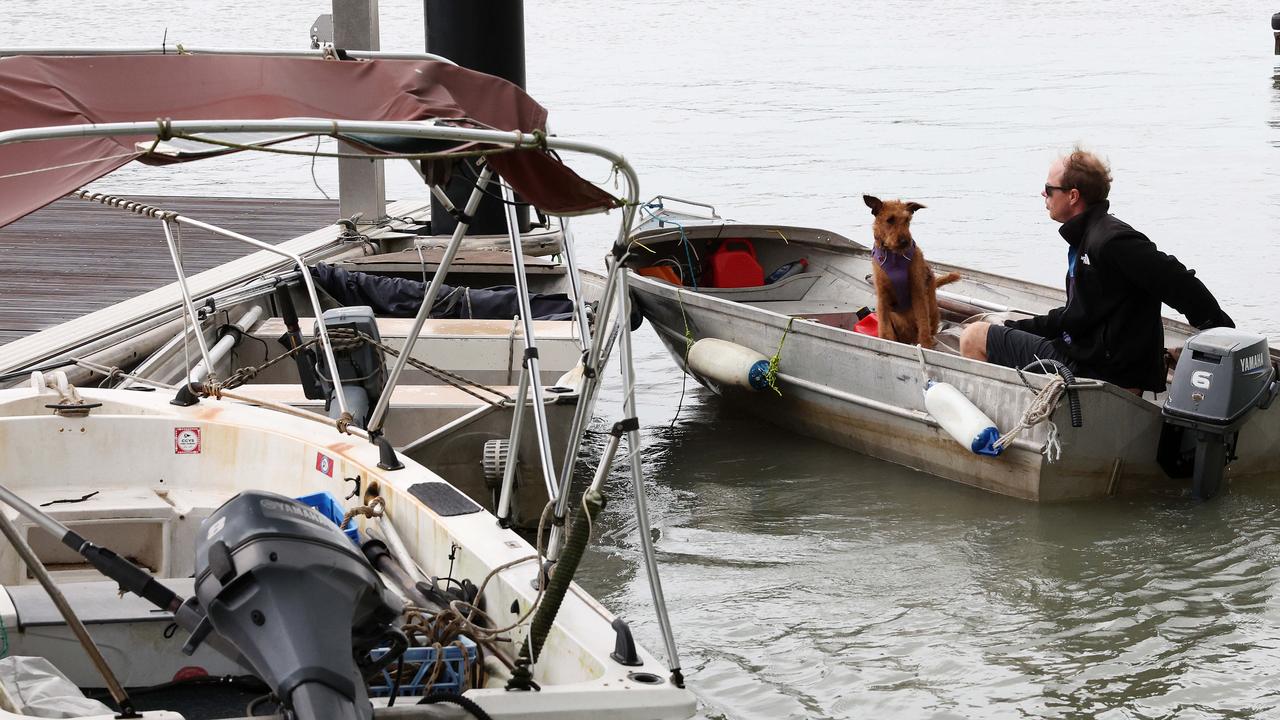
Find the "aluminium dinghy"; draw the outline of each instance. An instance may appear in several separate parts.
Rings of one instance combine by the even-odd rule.
[[[878,338],[869,315],[875,308],[870,249],[835,232],[813,228],[728,222],[706,206],[678,212],[659,199],[647,205],[648,222],[614,252],[633,272],[631,287],[636,303],[678,365],[729,403],[783,427],[870,455],[993,492],[1036,501],[1072,500],[1151,491],[1212,496],[1224,482],[1276,477],[1280,470],[1280,410],[1275,409],[1277,353],[1263,336],[1226,328],[1200,332],[1179,321],[1163,319],[1166,347],[1185,347],[1166,393],[1139,397],[1106,381],[1027,372],[971,360],[958,355],[958,333],[965,322],[1042,313],[1063,303],[1063,291],[968,268],[932,262],[935,273],[959,272],[961,280],[937,291],[944,324],[933,350]],[[930,412],[924,391],[937,382],[956,390]],[[708,270],[719,252],[732,277],[716,280]],[[783,277],[767,283],[763,279],[779,268]]]

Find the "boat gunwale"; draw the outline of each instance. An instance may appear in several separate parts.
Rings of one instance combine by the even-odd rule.
[[[691,239],[703,239],[721,234],[728,228],[756,242],[761,241],[775,243],[780,239],[787,245],[805,245],[836,254],[852,257],[869,257],[872,249],[839,233],[809,226],[773,225],[750,223],[723,222],[709,223],[683,228],[684,235]],[[1065,303],[1064,291],[1051,285],[997,274],[956,264],[930,260],[929,264],[935,269],[962,273],[964,281],[982,282],[1001,288],[1038,295],[1049,302]],[[674,243],[679,240],[681,229],[654,228],[633,234],[633,243],[642,245]],[[1190,325],[1162,314],[1161,319],[1165,331],[1188,337],[1199,331]],[[664,284],[633,272],[633,282],[638,280],[660,286]],[[797,237],[775,237],[779,230],[800,231]],[[675,237],[652,241],[653,236],[676,233]],[[698,289],[682,288],[688,292],[696,293],[704,297],[717,297],[703,293]],[[845,245],[822,241],[836,238]],[[804,234],[811,234],[818,237],[808,238]],[[639,257],[632,251],[633,261]]]

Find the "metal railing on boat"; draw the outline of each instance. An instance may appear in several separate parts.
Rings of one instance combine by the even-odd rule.
[[[60,47],[0,48],[0,57],[29,56],[113,56],[136,55],[248,55],[256,56],[314,58],[321,59],[333,57],[335,50],[331,48],[305,49],[251,48],[225,48],[190,46],[179,43],[164,43],[159,46],[150,45],[140,46],[125,46],[110,48],[84,47]],[[429,53],[413,53],[403,52],[341,49],[342,54],[350,58],[365,60],[387,59],[436,61],[456,65],[454,61],[442,56]]]

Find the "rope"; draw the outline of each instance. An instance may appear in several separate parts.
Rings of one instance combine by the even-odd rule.
[[[67,405],[84,405],[83,400],[75,386],[69,382],[65,374],[60,371],[56,371],[47,375],[40,374],[44,387],[55,391],[59,396],[60,404]]]
[[[317,413],[285,404],[253,397],[228,390],[221,386],[213,386],[206,384],[192,387],[202,395],[219,399],[228,399],[271,409],[282,413],[328,425],[335,425],[333,419]],[[348,427],[342,431],[346,434],[367,439],[369,434],[363,429]]]
[[[490,616],[474,604],[460,600],[454,600],[450,602],[449,610],[456,614],[469,635],[474,638],[496,639],[499,634],[513,630],[523,625],[533,614],[540,603],[547,583],[538,582],[538,591],[533,602],[528,609],[513,622],[502,628],[490,628],[476,625],[472,618],[481,617],[489,620]],[[500,572],[514,566],[533,560],[538,561],[540,574],[542,561],[545,556],[543,543],[546,518],[554,507],[554,502],[548,502],[541,515],[538,528],[536,554],[522,557],[497,566],[490,571],[479,586],[475,598],[484,598],[484,590],[489,582]]]
[[[53,171],[86,165],[94,164],[106,161],[124,158],[135,158],[139,153],[133,152],[68,163],[29,170],[0,175],[0,180]]]
[[[1042,422],[1046,422],[1049,427],[1047,440],[1043,452],[1046,458],[1052,463],[1061,458],[1061,446],[1058,429],[1055,423],[1049,420],[1067,389],[1067,384],[1061,376],[1054,376],[1035,396],[1023,414],[1019,424],[1000,437],[993,445],[996,449],[1003,450],[1024,430],[1029,429]]]
[[[443,369],[428,364],[410,356],[407,360],[408,364],[439,379],[448,384],[482,401],[495,406],[505,403],[514,403],[513,398],[498,390]],[[374,340],[368,335],[354,331],[349,331],[354,334],[359,335],[360,339],[381,349],[391,356],[396,357],[400,356],[400,351]],[[499,397],[498,401],[489,399],[468,388],[467,385]],[[330,330],[331,340],[335,334],[342,336],[344,329]]]
[[[177,386],[143,377],[135,374],[127,373],[117,366],[108,366],[82,359],[74,359],[73,364],[77,366],[105,376],[100,384],[114,382],[121,378],[129,379],[136,382],[156,387],[161,389],[176,390]]]
[[[316,337],[266,362],[257,366],[239,368],[220,385],[222,389],[231,389],[241,386],[263,371],[284,360],[290,358],[305,349],[314,346],[319,342]],[[332,335],[336,331],[331,331],[331,341]]]
[[[681,312],[684,328],[685,349],[684,356],[684,365],[686,369],[682,376],[681,392],[676,411],[672,418],[670,429],[674,429],[676,423],[681,409],[686,392],[688,373],[688,355],[690,350],[694,343],[694,338],[687,319],[681,296],[681,289],[677,287],[676,292],[677,303]]]
[[[157,207],[134,201],[128,200],[122,197],[100,193],[93,193],[86,190],[77,190],[67,196],[92,202],[97,202],[106,206],[124,210],[141,216],[169,221],[178,216],[177,212],[163,210]]]
[[[511,397],[500,391],[446,370],[431,365],[410,356],[407,362],[412,366],[486,403],[497,406],[501,404],[514,402]],[[399,357],[399,351],[375,340],[370,336],[355,330],[344,328],[334,328],[329,330],[331,344],[335,352],[357,348],[367,343],[379,348],[394,357]],[[219,385],[219,389],[230,389],[238,387],[273,365],[319,343],[317,337],[312,339],[260,365],[237,369],[227,380]],[[489,399],[469,389],[468,385],[498,396],[499,400]]]
[[[354,517],[359,516],[370,518],[379,518],[384,515],[385,507],[385,502],[381,496],[375,496],[368,504],[354,507],[346,512],[340,525],[340,529],[345,530]]]
[[[537,138],[533,146],[522,145],[520,146],[462,151],[443,151],[416,153],[380,153],[375,154],[309,151],[240,143],[208,137],[183,133],[171,133],[169,139],[181,139],[229,148],[241,151],[254,151],[293,156],[303,156],[340,159],[379,160],[391,159],[424,160],[472,158],[483,158],[517,150],[539,150]],[[335,133],[328,133],[333,137],[342,141],[343,137]],[[541,141],[545,145],[545,135]]]
[[[927,370],[927,366],[922,345],[917,344],[915,347],[917,352],[917,357],[920,368],[923,383],[926,389],[928,388],[930,380]]]
[[[692,244],[687,235],[684,224],[669,217],[659,218],[653,208],[663,209],[661,203],[655,204],[641,204],[641,210],[647,212],[649,216],[648,220],[656,220],[662,223],[667,223],[675,226],[678,230],[681,243],[684,249],[689,268],[689,277],[692,289],[697,290],[697,279],[698,271],[693,259],[696,254],[692,249]],[[633,242],[651,253],[657,253],[641,243]],[[783,237],[785,243],[787,238]]]
[[[785,328],[776,351],[769,361],[768,369],[766,375],[766,381],[768,385],[778,396],[783,395],[777,386],[776,381],[781,354],[786,338],[790,331],[795,318],[793,316],[788,319],[787,325]]]

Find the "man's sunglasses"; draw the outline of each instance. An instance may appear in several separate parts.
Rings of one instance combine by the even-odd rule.
[[[1051,195],[1053,191],[1061,191],[1065,192],[1073,188],[1066,187],[1062,186],[1056,186],[1045,184],[1044,187],[1044,193],[1046,196]]]

